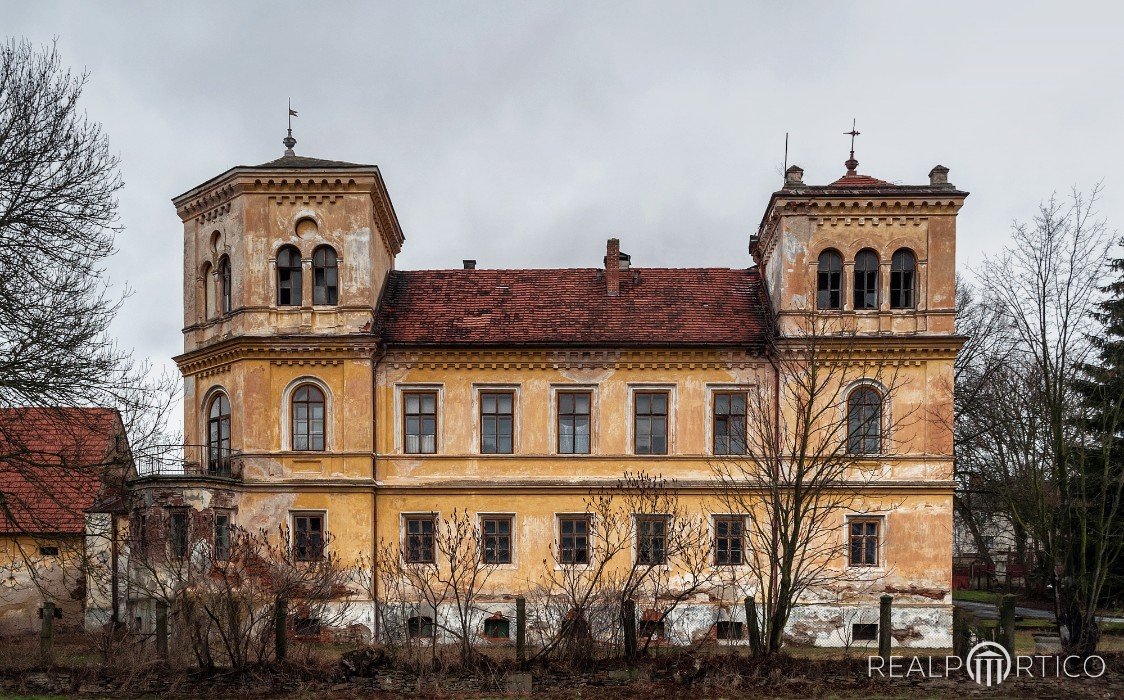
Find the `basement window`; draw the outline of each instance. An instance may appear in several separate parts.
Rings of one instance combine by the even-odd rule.
[[[484,636],[491,638],[510,638],[510,624],[508,619],[501,617],[484,619]]]
[[[666,637],[665,630],[665,622],[662,620],[642,620],[639,626],[639,638],[644,639],[659,638],[661,639]]]
[[[876,641],[878,637],[878,623],[856,623],[852,625],[852,641]]]
[[[716,627],[716,635],[718,640],[739,640],[743,638],[744,634],[744,623],[739,621],[718,621]]]
[[[410,638],[429,638],[434,636],[435,629],[433,619],[427,616],[414,616],[407,619],[407,633]]]

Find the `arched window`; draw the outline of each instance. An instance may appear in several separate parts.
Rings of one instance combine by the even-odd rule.
[[[855,310],[878,309],[878,281],[879,263],[877,255],[874,251],[865,248],[856,255],[854,270],[854,281],[853,305]]]
[[[320,246],[314,251],[313,258],[314,285],[313,296],[313,304],[318,305],[334,305],[338,303],[338,277],[337,256],[335,250],[329,246]]]
[[[292,449],[299,451],[325,451],[325,395],[317,386],[310,384],[303,384],[294,391],[292,401]]]
[[[278,306],[300,306],[302,302],[302,261],[300,252],[294,246],[284,246],[278,253],[276,261],[278,284]]]
[[[212,267],[209,263],[205,263],[202,270],[202,285],[203,321],[210,319],[213,314],[213,310],[212,291],[211,287],[213,283],[212,274]]]
[[[219,278],[221,302],[221,311],[223,314],[230,313],[232,309],[232,303],[231,298],[232,290],[231,267],[229,259],[226,255],[220,259],[219,266]]]
[[[828,250],[821,253],[818,260],[817,273],[817,309],[841,309],[841,291],[842,259],[839,253],[832,250]]]
[[[892,255],[890,278],[890,302],[891,308],[898,309],[914,308],[916,302],[915,295],[916,273],[916,260],[913,252],[907,249],[900,249]]]
[[[858,455],[881,453],[882,413],[882,397],[876,389],[865,385],[852,391],[847,400],[847,453]]]
[[[230,475],[231,469],[231,417],[230,404],[226,394],[219,392],[211,401],[208,409],[207,432],[207,470],[209,474],[224,475]]]

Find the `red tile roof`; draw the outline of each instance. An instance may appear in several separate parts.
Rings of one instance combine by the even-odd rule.
[[[0,412],[0,533],[77,534],[84,530],[84,513],[103,493],[107,475],[120,471],[117,455],[127,447],[120,418],[116,410],[101,408],[2,408]]]
[[[892,183],[866,175],[858,174],[847,174],[831,183],[826,187],[837,188],[846,188],[851,189],[871,187],[876,188],[894,187]]]
[[[389,345],[557,345],[578,346],[637,345],[660,346],[761,346],[764,340],[766,300],[758,269],[698,268],[635,268],[621,273],[620,296],[607,296],[604,269],[503,269],[392,271],[381,306],[376,330]]]

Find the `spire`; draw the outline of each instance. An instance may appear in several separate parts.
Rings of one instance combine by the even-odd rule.
[[[298,116],[297,111],[291,108],[291,99],[288,104],[288,124],[287,135],[282,142],[286,149],[284,153],[285,156],[295,156],[295,152],[293,149],[297,142],[292,133],[291,121],[293,116]]]
[[[846,175],[857,175],[857,170],[858,162],[855,158],[854,151],[854,138],[861,133],[856,130],[856,125],[857,121],[853,119],[852,130],[844,133],[851,136],[850,158],[845,163],[847,170]]]

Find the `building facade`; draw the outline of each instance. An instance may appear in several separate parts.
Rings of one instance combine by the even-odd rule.
[[[710,565],[735,569],[753,555],[747,527],[718,484],[715,465],[750,452],[758,399],[788,390],[774,353],[807,341],[811,328],[848,348],[829,363],[846,364],[855,380],[834,389],[844,421],[861,416],[847,437],[853,469],[867,476],[852,508],[831,521],[839,547],[828,567],[859,572],[841,591],[808,593],[790,621],[790,640],[820,644],[848,643],[850,621],[876,614],[879,594],[895,595],[895,637],[906,646],[948,646],[951,638],[952,458],[952,364],[961,341],[955,336],[955,220],[966,194],[948,184],[944,167],[935,167],[927,185],[896,185],[857,173],[852,157],[846,175],[827,186],[807,186],[794,166],[768,203],[743,267],[665,269],[634,266],[615,239],[608,240],[602,264],[572,269],[463,269],[400,271],[393,264],[405,239],[378,167],[299,157],[290,148],[283,158],[258,166],[238,166],[173,199],[184,228],[184,350],[176,360],[185,378],[185,463],[175,472],[142,472],[132,486],[149,524],[173,517],[200,537],[215,537],[219,527],[282,529],[304,555],[318,556],[323,543],[344,560],[376,563],[391,550],[408,563],[442,562],[433,535],[454,512],[466,513],[477,525],[491,569],[478,598],[480,620],[512,617],[515,595],[529,593],[566,566],[588,566],[596,523],[587,507],[591,493],[610,493],[627,471],[674,480],[677,503],[707,524]],[[760,595],[751,585],[700,590],[682,603],[664,634],[670,639],[735,638],[742,595]],[[391,603],[376,585],[352,614],[353,621],[380,635],[380,607]],[[618,570],[651,556],[652,531],[643,529],[645,541],[615,555]],[[778,401],[772,409],[779,425],[797,421]],[[873,380],[893,368],[895,390]]]

